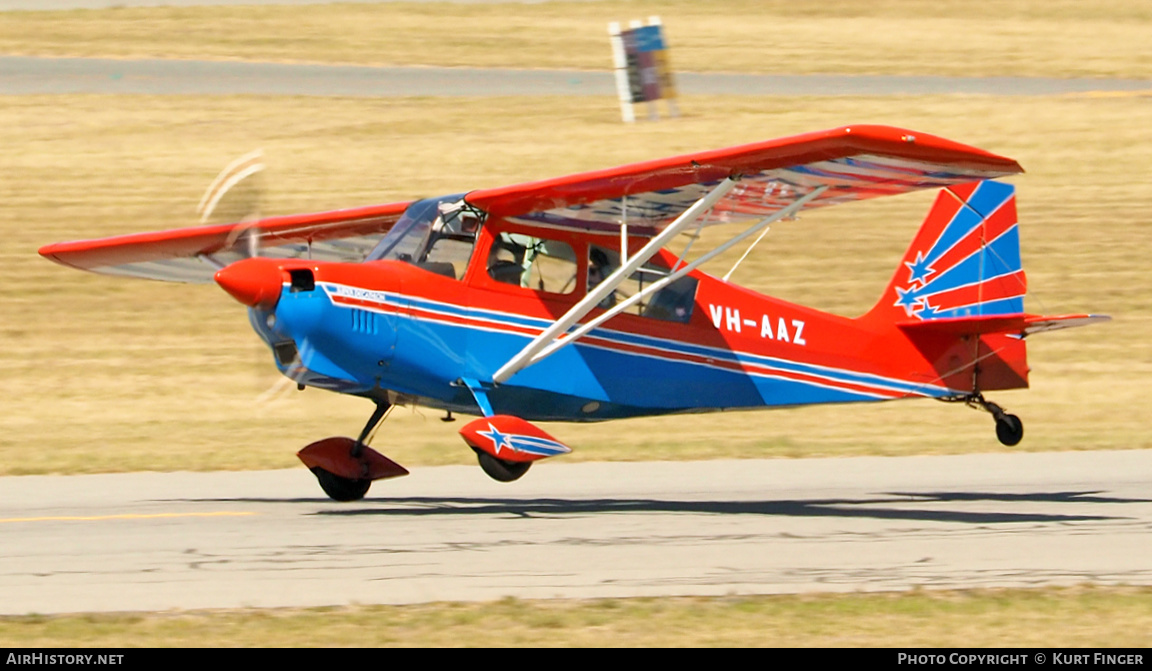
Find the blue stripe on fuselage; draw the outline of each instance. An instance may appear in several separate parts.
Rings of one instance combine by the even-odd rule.
[[[677,410],[795,405],[817,403],[880,400],[894,395],[939,396],[948,393],[947,389],[858,372],[601,328],[581,341],[518,373],[507,385],[498,386],[489,394],[496,412],[506,412],[527,418],[588,419],[596,417],[573,412],[581,399],[613,406],[611,416],[658,414]],[[522,349],[532,335],[506,331],[507,325],[539,331],[551,324],[551,320],[464,307],[407,295],[400,299],[416,310],[474,322],[466,325],[426,316],[416,317],[389,309],[395,320],[398,356],[386,366],[368,358],[348,372],[369,388],[379,379],[381,386],[395,391],[456,403],[462,394],[452,383],[460,377],[490,378],[493,371]],[[675,355],[690,355],[729,365],[749,365],[768,369],[754,374],[700,361],[677,360]],[[538,390],[532,401],[541,407],[505,407],[508,403],[522,406],[525,390]],[[653,349],[648,353],[624,352],[613,348],[621,344]],[[890,392],[873,394],[843,387],[848,383]],[[816,377],[821,381],[787,379],[788,373]],[[350,308],[325,301],[327,310]]]

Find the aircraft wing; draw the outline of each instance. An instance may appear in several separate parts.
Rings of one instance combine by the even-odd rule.
[[[1024,171],[1014,160],[938,137],[892,127],[867,125],[846,127],[746,145],[652,161],[513,186],[475,191],[466,195],[466,201],[492,214],[517,221],[561,228],[613,231],[626,222],[631,233],[655,234],[728,176],[740,176],[739,183],[701,219],[704,226],[769,216],[823,185],[829,187],[803,206],[810,208],[1006,176]]]
[[[741,146],[674,157],[513,186],[472,191],[465,200],[492,215],[545,226],[612,231],[627,223],[630,233],[655,235],[729,176],[740,179],[698,222],[703,225],[762,218],[792,207],[788,212],[915,190],[942,187],[1023,172],[1013,160],[938,137],[886,126],[852,126]],[[210,282],[217,269],[257,251],[261,256],[361,262],[410,203],[404,202],[322,213],[267,218],[249,222],[169,230],[47,245],[39,253],[66,266],[107,274],[186,282]]]
[[[132,234],[100,239],[50,244],[40,249],[40,254],[63,265],[104,274],[182,282],[210,282],[218,269],[255,252],[262,256],[281,258],[311,258],[316,260],[362,262],[381,237],[401,217],[409,202],[389,204],[318,213],[271,217],[245,222]]]

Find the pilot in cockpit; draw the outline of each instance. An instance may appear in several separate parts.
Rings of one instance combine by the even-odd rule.
[[[493,242],[489,251],[487,267],[490,276],[498,282],[514,285],[521,286],[524,269],[524,259],[526,248],[507,239],[505,235],[500,235]]]
[[[612,271],[607,254],[600,248],[594,246],[590,248],[589,257],[588,280],[588,291],[590,292],[602,282]],[[613,307],[616,303],[616,295],[614,290],[606,296],[598,303],[599,307],[607,309]]]

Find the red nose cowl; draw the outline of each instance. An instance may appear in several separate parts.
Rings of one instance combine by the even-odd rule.
[[[263,258],[249,258],[234,263],[222,269],[215,274],[214,279],[220,286],[243,305],[271,310],[278,302],[284,282],[288,280],[288,275],[281,267],[282,260]]]

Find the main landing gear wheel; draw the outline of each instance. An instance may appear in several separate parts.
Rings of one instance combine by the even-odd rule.
[[[523,476],[528,470],[532,463],[531,461],[521,462],[515,462],[499,459],[481,450],[475,450],[477,454],[479,463],[483,471],[494,480],[501,482],[512,482]]]
[[[322,489],[331,499],[341,502],[347,502],[361,500],[369,490],[372,481],[367,479],[351,479],[336,475],[319,467],[310,469],[316,476]]]
[[[386,415],[391,406],[383,401],[377,401],[376,409],[356,441],[347,437],[336,436],[313,442],[299,451],[296,455],[316,477],[322,489],[331,499],[341,502],[357,501],[365,497],[374,480],[397,477],[409,474],[407,469],[366,445],[367,440]]]

